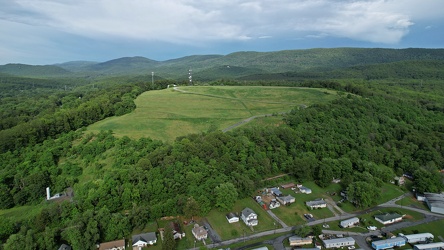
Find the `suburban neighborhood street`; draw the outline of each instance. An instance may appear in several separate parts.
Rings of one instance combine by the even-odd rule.
[[[421,213],[424,215],[424,219],[417,221],[405,221],[397,223],[384,227],[381,229],[365,233],[361,233],[342,231],[322,230],[323,233],[334,234],[341,234],[353,237],[360,248],[368,250],[373,249],[366,243],[366,238],[372,235],[377,235],[383,232],[389,232],[407,227],[409,227],[432,222],[444,218],[444,215],[432,213],[426,210],[416,208],[407,206],[401,206],[394,203],[410,194],[406,193],[396,198],[368,210],[361,211],[356,213],[347,213],[345,212],[330,201],[328,205],[332,209],[333,205],[338,212],[339,210],[341,214],[337,214],[333,217],[326,218],[321,220],[317,220],[306,223],[306,225],[311,226],[326,223],[324,222],[339,221],[361,215],[361,214],[376,210],[383,207],[391,207],[407,209]],[[248,236],[215,243],[207,245],[207,248],[221,248],[235,243],[244,242],[265,236],[288,232],[288,234],[278,237],[274,239],[265,241],[261,243],[255,243],[238,249],[248,248],[261,245],[262,244],[268,244],[273,245],[274,249],[281,250],[285,249],[283,242],[289,237],[293,235],[293,232],[298,226],[289,227],[279,219],[270,210],[269,212],[270,216],[276,220],[280,225],[286,225],[282,228],[256,233]]]

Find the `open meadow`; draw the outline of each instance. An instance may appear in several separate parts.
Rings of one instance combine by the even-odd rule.
[[[261,124],[269,117],[273,123],[279,124],[282,120],[280,116],[276,121],[276,114],[288,112],[296,108],[329,102],[337,97],[337,92],[325,89],[278,87],[255,87],[233,86],[190,86],[186,87],[180,87],[176,90],[172,88],[146,92],[142,94],[135,100],[136,108],[133,112],[122,116],[109,118],[89,126],[88,131],[97,132],[101,130],[112,130],[117,137],[127,136],[136,139],[143,137],[170,142],[181,136],[189,134],[205,132],[214,129],[223,130],[248,118],[256,116],[267,116],[261,119]],[[254,124],[254,118],[248,125]]]

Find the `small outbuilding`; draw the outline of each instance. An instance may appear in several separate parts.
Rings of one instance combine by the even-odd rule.
[[[226,218],[230,224],[231,223],[239,222],[239,215],[238,217],[235,213],[231,212],[227,214],[226,213]]]

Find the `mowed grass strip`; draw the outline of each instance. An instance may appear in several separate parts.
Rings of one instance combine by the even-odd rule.
[[[143,137],[149,137],[156,140],[160,140],[169,142],[174,141],[177,137],[189,134],[205,132],[214,127],[221,130],[250,117],[260,115],[287,112],[301,105],[310,105],[314,103],[324,103],[337,98],[336,92],[323,89],[291,88],[283,87],[234,87],[230,86],[218,87],[180,87],[179,89],[187,92],[181,92],[169,89],[144,92],[135,100],[136,108],[132,113],[117,117],[108,118],[89,126],[88,131],[97,132],[101,130],[112,130],[117,137],[127,136],[136,139]]]

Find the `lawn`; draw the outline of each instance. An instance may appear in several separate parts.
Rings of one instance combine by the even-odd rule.
[[[97,132],[101,130],[112,130],[116,136],[126,136],[137,139],[143,137],[172,142],[176,137],[194,133],[201,133],[213,128],[221,130],[252,116],[287,112],[301,105],[310,105],[316,103],[325,103],[338,97],[335,92],[323,89],[276,87],[247,87],[243,86],[203,87],[196,86],[179,88],[190,93],[184,93],[168,89],[144,92],[135,100],[136,108],[133,112],[122,116],[107,118],[88,127],[88,131]],[[271,123],[280,122],[276,120],[277,116],[270,116]],[[261,118],[261,123],[268,123],[267,118]]]
[[[397,234],[400,233],[408,234],[423,233],[430,233],[434,235],[434,241],[437,242],[443,241],[438,237],[440,237],[444,238],[444,229],[443,231],[444,225],[444,219],[443,219],[424,224],[413,226],[415,227],[409,227],[399,230],[392,232]]]
[[[339,227],[340,220],[327,223],[330,227],[329,226],[329,230],[343,231],[358,232],[368,232],[367,226],[375,226],[379,228],[384,227],[384,225],[374,219],[374,215],[389,213],[397,213],[402,215],[406,215],[403,220],[404,221],[408,220],[409,221],[417,221],[423,219],[424,217],[422,214],[415,211],[399,208],[382,208],[366,213],[360,214],[362,215],[356,216],[360,219],[360,223],[358,226],[351,228],[343,228]]]

